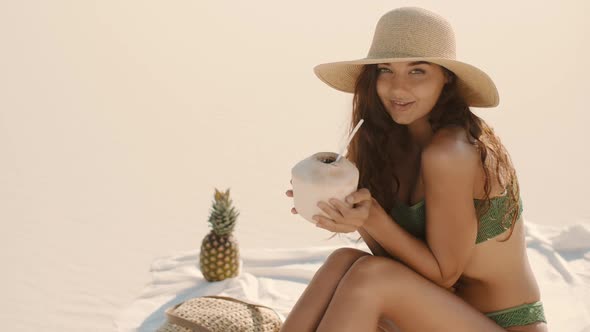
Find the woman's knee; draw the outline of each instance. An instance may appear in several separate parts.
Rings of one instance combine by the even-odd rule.
[[[370,254],[366,252],[352,248],[339,248],[332,252],[327,258],[320,268],[316,273],[312,282],[315,283],[321,282],[319,283],[327,282],[329,283],[338,282],[347,272],[352,265],[359,259],[365,256],[370,256]]]
[[[358,249],[352,248],[342,247],[344,248],[339,248],[333,251],[328,257],[325,264],[329,264],[346,265],[349,267],[361,258],[367,256],[371,256],[370,254],[364,251]]]
[[[343,281],[352,284],[355,286],[363,286],[370,285],[376,287],[381,287],[385,284],[390,284],[392,276],[400,279],[404,277],[404,269],[407,269],[399,262],[389,258],[373,256],[365,256],[356,260],[347,273]]]
[[[351,303],[372,303],[378,305],[382,299],[379,294],[391,287],[392,281],[395,282],[392,278],[391,271],[384,273],[387,268],[387,264],[397,264],[399,263],[387,258],[368,255],[359,258],[355,261],[342,278],[339,283],[339,295],[352,301]]]

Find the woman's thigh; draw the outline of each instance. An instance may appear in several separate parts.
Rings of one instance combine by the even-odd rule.
[[[369,253],[359,250],[351,248],[339,248],[330,254],[323,264],[317,271],[293,307],[287,318],[283,324],[281,331],[288,332],[293,331],[300,332],[315,331],[325,311],[331,300],[335,290],[341,279],[355,262],[362,257],[370,255]]]
[[[401,263],[388,258],[368,256],[357,260],[346,275],[341,281],[332,301],[336,301],[340,295],[348,303],[357,296],[356,307],[364,302],[368,304],[376,301],[378,305],[367,305],[367,307],[380,308],[380,314],[394,322],[403,332],[446,331],[477,331],[504,332],[507,331],[453,293],[427,279]],[[345,307],[334,305],[342,310],[327,311],[325,318],[334,320],[338,319],[343,326],[350,324],[354,325],[355,318],[342,314],[347,311]],[[347,292],[357,293],[351,296]]]

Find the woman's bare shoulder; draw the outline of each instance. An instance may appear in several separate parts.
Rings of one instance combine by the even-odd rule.
[[[465,128],[457,125],[451,125],[439,129],[434,133],[430,144],[439,144],[445,142],[453,142],[471,144],[473,140],[470,136]]]
[[[431,140],[422,153],[437,154],[460,154],[467,158],[474,158],[478,156],[477,150],[468,138],[467,132],[465,128],[458,126],[450,126],[441,128],[434,133]]]
[[[494,155],[490,153],[486,154],[486,161],[482,161],[480,152],[477,146],[469,141],[469,136],[466,129],[459,126],[440,128],[434,135],[428,147],[432,150],[438,151],[439,154],[447,154],[454,153],[458,156],[462,156],[464,161],[469,161],[469,165],[476,168],[476,177],[473,190],[475,199],[483,199],[485,196],[484,186],[486,182],[486,178],[489,178],[491,187],[490,197],[499,196],[503,194],[505,189],[502,184],[504,180],[498,182],[498,175],[495,170],[496,160]],[[487,176],[484,170],[484,163],[487,168]]]

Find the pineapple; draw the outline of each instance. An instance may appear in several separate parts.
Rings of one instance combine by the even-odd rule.
[[[207,281],[219,281],[237,276],[239,272],[239,253],[237,240],[232,234],[239,214],[232,205],[232,201],[229,197],[229,188],[226,192],[221,192],[216,189],[211,213],[208,220],[209,224],[212,229],[202,242],[200,254],[200,268],[203,275]]]

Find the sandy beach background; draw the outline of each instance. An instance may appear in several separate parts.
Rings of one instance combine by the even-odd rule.
[[[590,5],[587,1],[512,1],[480,2],[458,1],[372,1],[371,5],[338,1],[302,1],[295,3],[271,1],[25,1],[0,1],[0,233],[2,272],[0,279],[0,315],[10,331],[112,331],[114,318],[135,299],[150,279],[149,269],[154,259],[197,248],[208,230],[207,219],[214,189],[231,188],[233,200],[240,213],[236,234],[242,248],[297,248],[338,244],[337,240],[326,241],[329,234],[290,214],[291,202],[283,193],[289,188],[291,166],[317,151],[336,151],[344,141],[350,113],[351,95],[332,90],[313,75],[312,68],[318,63],[363,58],[368,50],[376,21],[387,10],[406,5],[424,6],[448,18],[456,32],[458,57],[483,69],[493,78],[501,94],[499,108],[473,110],[492,125],[511,154],[520,182],[526,218],[542,225],[565,226],[590,220],[590,198],[588,107],[585,103],[589,89],[590,23],[586,18]]]

